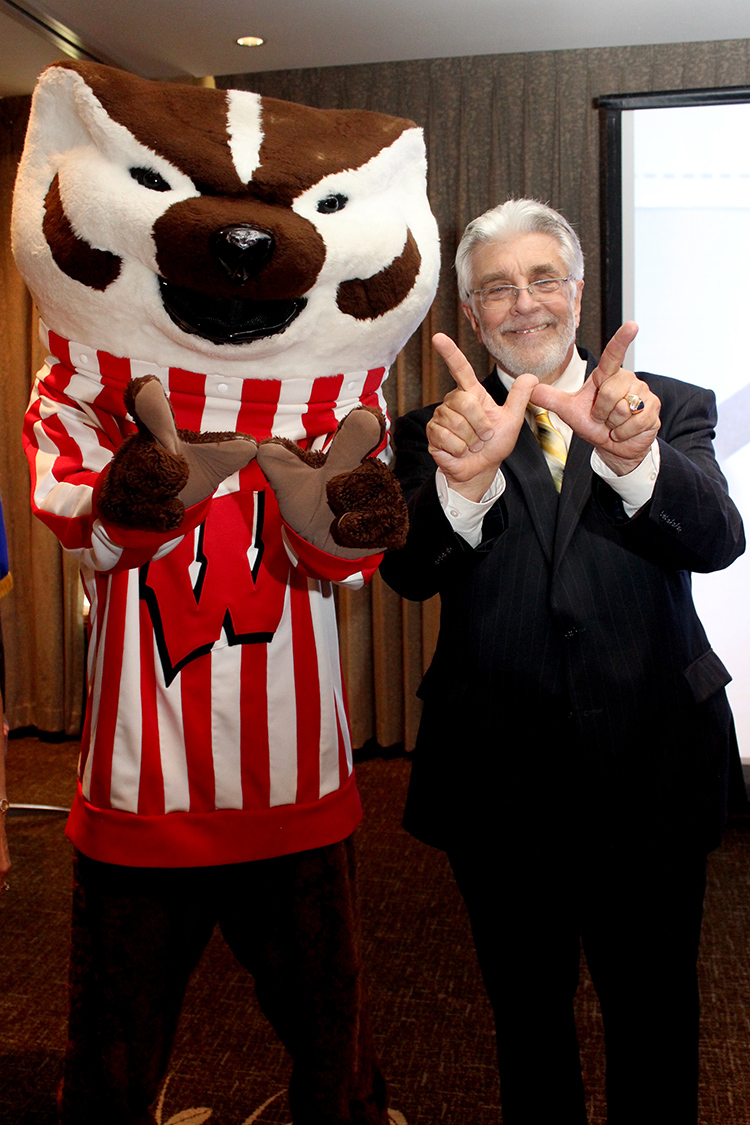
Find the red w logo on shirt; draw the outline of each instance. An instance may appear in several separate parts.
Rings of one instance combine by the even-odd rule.
[[[289,565],[282,548],[278,510],[271,493],[242,491],[214,499],[206,522],[188,534],[163,559],[153,560],[140,569],[140,595],[147,605],[167,687],[187,663],[209,653],[218,642],[231,645],[270,642],[281,617]],[[274,558],[268,558],[267,542],[278,544]]]

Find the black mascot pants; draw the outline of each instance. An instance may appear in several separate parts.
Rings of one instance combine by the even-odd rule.
[[[497,849],[484,840],[476,847],[451,849],[448,856],[468,909],[480,965],[495,1015],[504,1125],[585,1125],[587,1118],[573,1005],[578,982],[581,943],[600,1002],[605,1032],[608,1125],[695,1125],[697,1116],[699,1012],[697,962],[705,885],[705,852],[676,843],[659,848],[598,842],[588,847],[566,841],[563,832],[554,837],[530,833]]]
[[[131,868],[100,863],[78,854],[73,913],[70,1032],[61,1103],[61,1125],[147,1125],[155,1120],[148,1109],[166,1072],[185,989],[217,923],[237,959],[253,974],[259,1004],[294,1060],[290,1100],[294,1125],[380,1125],[387,1121],[385,1087],[374,1056],[361,976],[353,845],[351,840],[293,855],[228,866],[182,869]]]

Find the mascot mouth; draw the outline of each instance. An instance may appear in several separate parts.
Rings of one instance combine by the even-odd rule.
[[[216,344],[238,344],[275,335],[283,331],[290,325],[307,305],[306,298],[258,301],[241,298],[223,298],[210,296],[195,290],[175,285],[160,277],[159,281],[163,305],[170,318],[181,330],[208,340]]]

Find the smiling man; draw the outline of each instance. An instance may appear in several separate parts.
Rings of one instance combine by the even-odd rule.
[[[495,1013],[504,1125],[583,1125],[587,1119],[573,1012],[581,941],[602,1006],[607,1048],[608,1125],[695,1125],[697,1117],[698,1003],[696,971],[707,852],[719,842],[724,821],[729,767],[737,748],[724,688],[730,677],[709,645],[692,603],[689,572],[726,568],[745,549],[742,525],[713,454],[714,395],[674,379],[626,371],[621,364],[638,326],[624,324],[598,360],[575,345],[583,288],[583,259],[577,236],[562,215],[532,200],[511,200],[468,224],[455,263],[464,312],[497,364],[483,384],[454,343],[442,334],[433,340],[457,384],[442,403],[409,414],[396,425],[397,471],[411,511],[407,547],[387,558],[382,573],[398,592],[417,601],[441,593],[442,611],[437,651],[419,691],[424,705],[404,824],[416,837],[446,850],[469,911],[479,960]]]
[[[463,307],[473,328],[503,371],[515,377],[532,370],[542,382],[555,383],[573,356],[576,330],[579,322],[583,287],[583,259],[577,246],[572,246],[568,261],[563,261],[563,246],[552,234],[539,233],[526,235],[505,245],[494,242],[474,244],[469,264],[479,289],[462,292]],[[527,277],[531,284],[521,289],[514,287],[512,278]],[[463,286],[469,261],[464,253],[461,260]],[[477,312],[472,299],[475,295],[479,298]]]

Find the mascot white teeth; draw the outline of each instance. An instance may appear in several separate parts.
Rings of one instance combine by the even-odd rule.
[[[375,571],[384,550],[403,541],[406,511],[391,474],[382,383],[397,353],[425,316],[438,282],[438,238],[426,194],[422,131],[409,121],[363,111],[323,111],[248,94],[153,83],[105,67],[71,62],[48,67],[38,83],[15,195],[12,234],[15,257],[40,311],[49,357],[32,392],[25,429],[35,512],[77,557],[91,606],[87,711],[77,793],[67,829],[77,856],[70,1039],[61,1102],[61,1123],[146,1123],[164,1073],[185,986],[217,920],[238,958],[254,973],[261,1004],[295,1059],[289,1102],[294,1123],[377,1125],[387,1122],[386,1097],[362,1006],[350,835],[361,817],[340,670],[331,582],[362,583]]]

